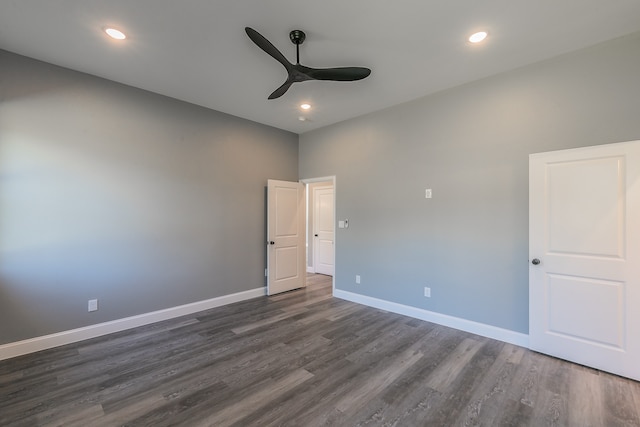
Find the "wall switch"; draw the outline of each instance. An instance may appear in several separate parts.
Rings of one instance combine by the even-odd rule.
[[[431,296],[431,289],[428,287],[424,287],[424,297],[430,298]]]
[[[355,278],[355,282],[356,284],[360,284],[361,283],[361,279],[360,275],[356,275]]]
[[[345,221],[343,220],[339,220],[338,223],[338,228],[342,229],[345,228]]]
[[[93,312],[98,310],[98,301],[97,299],[93,299],[88,301],[88,312]]]
[[[425,198],[428,199],[432,198],[432,189],[426,189],[425,192]]]

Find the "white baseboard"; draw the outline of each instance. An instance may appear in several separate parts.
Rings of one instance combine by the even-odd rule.
[[[21,341],[0,345],[0,360],[3,360],[88,339],[182,316],[265,295],[265,287],[255,289],[161,310],[103,323]],[[423,320],[528,348],[529,344],[528,335],[472,321],[367,296],[337,289],[334,289],[333,295],[338,298]]]
[[[11,343],[0,345],[0,360],[3,360],[47,349],[133,328],[190,314],[209,309],[265,295],[267,290],[263,287],[250,290],[161,310],[116,320],[53,334]]]
[[[529,348],[529,335],[493,326],[422,309],[363,295],[337,289],[334,289],[333,295],[338,298],[395,313],[453,328],[478,335],[494,339],[516,345]]]

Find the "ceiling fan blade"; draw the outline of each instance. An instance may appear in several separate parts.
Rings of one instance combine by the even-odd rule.
[[[289,88],[294,82],[295,81],[289,78],[285,82],[285,83],[275,90],[268,98],[270,100],[278,98],[282,96]]]
[[[324,68],[326,69],[308,68],[304,73],[312,79],[321,80],[346,81],[352,81],[364,79],[371,74],[371,70],[363,67],[339,67],[335,68]]]
[[[288,61],[284,55],[269,41],[263,36],[255,30],[249,27],[245,27],[245,31],[250,39],[260,48],[283,65],[287,71],[288,75],[287,80],[268,97],[269,100],[281,97],[289,88],[294,82],[302,82],[308,80],[352,81],[364,79],[371,74],[371,70],[364,67],[345,67],[323,68],[323,69],[307,67],[300,64],[298,58],[295,65]],[[305,39],[305,34],[300,30],[295,30],[289,33],[291,41],[296,45],[296,52],[299,53],[299,47]]]
[[[250,39],[260,48],[279,62],[288,70],[293,66],[276,47],[263,36],[255,30],[249,27],[246,27],[245,30]]]

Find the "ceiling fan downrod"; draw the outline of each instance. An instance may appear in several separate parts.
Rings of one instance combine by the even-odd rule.
[[[290,39],[296,46],[296,64],[300,65],[299,56],[299,46],[304,42],[306,38],[306,34],[301,30],[292,30],[289,35]]]

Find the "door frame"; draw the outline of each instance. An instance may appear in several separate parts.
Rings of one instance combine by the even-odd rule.
[[[338,220],[336,215],[337,209],[337,189],[336,176],[334,175],[321,177],[300,179],[300,182],[304,184],[306,189],[307,197],[309,197],[309,188],[308,184],[324,182],[331,182],[333,187],[333,193],[334,201],[333,206],[334,212],[334,223]],[[334,247],[333,256],[334,274],[332,278],[332,295],[335,291],[335,287],[337,271],[336,258],[338,239],[335,224],[334,225]],[[308,212],[307,214],[306,221],[307,233],[306,231],[307,239],[307,248],[310,243],[308,240],[309,233],[308,231],[309,227]],[[315,270],[315,263],[314,265],[314,272]]]

